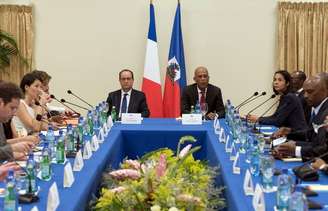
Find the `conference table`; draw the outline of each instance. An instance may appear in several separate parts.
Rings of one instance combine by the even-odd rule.
[[[193,146],[201,146],[201,149],[194,154],[195,158],[204,160],[208,160],[209,165],[219,167],[220,174],[216,177],[216,185],[225,187],[224,194],[227,204],[226,210],[254,210],[252,206],[252,196],[245,196],[243,189],[244,176],[249,164],[245,163],[243,155],[241,155],[241,174],[232,174],[232,162],[228,153],[225,152],[225,145],[219,142],[218,135],[214,133],[213,121],[207,121],[200,125],[182,125],[181,121],[174,119],[143,119],[142,124],[122,124],[118,122],[114,124],[105,140],[97,151],[93,153],[92,157],[84,162],[84,166],[82,170],[78,172],[74,172],[75,181],[70,188],[63,188],[63,165],[53,164],[53,175],[51,181],[37,181],[40,188],[40,201],[36,203],[25,205],[20,205],[23,210],[30,210],[35,206],[40,210],[46,210],[47,204],[48,190],[55,181],[58,187],[60,202],[58,210],[84,210],[87,206],[93,194],[97,193],[99,184],[104,170],[108,168],[117,169],[121,161],[125,158],[134,159],[142,156],[147,152],[163,147],[167,147],[176,150],[178,142],[181,136],[188,135],[194,136],[198,141]],[[264,194],[266,210],[273,210],[276,202],[276,192]],[[291,162],[285,163],[276,159],[275,167],[280,169],[285,168],[289,169],[301,164],[298,162]],[[328,202],[328,192],[323,191],[316,197],[310,198],[325,206]],[[320,177],[317,183],[328,184],[328,176],[320,173]],[[220,119],[220,124],[227,134],[230,130],[225,123],[224,119]],[[260,177],[252,177],[254,184],[260,183]],[[73,166],[74,159],[67,159]],[[3,207],[3,197],[0,206]],[[274,176],[274,181],[278,178]]]

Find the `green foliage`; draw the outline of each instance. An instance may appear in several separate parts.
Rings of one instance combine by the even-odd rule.
[[[155,205],[160,207],[160,210],[168,210],[173,207],[182,210],[194,211],[207,210],[215,210],[222,209],[225,205],[225,200],[221,198],[222,188],[219,188],[214,185],[214,181],[219,169],[210,167],[204,162],[199,160],[195,160],[192,154],[201,147],[195,147],[188,151],[184,157],[179,158],[173,151],[167,148],[162,148],[148,153],[139,159],[141,177],[137,179],[131,179],[119,180],[116,178],[106,176],[105,181],[108,185],[101,192],[101,196],[92,210],[117,210],[138,211],[149,210]],[[129,168],[128,160],[124,160],[121,166],[122,169]],[[181,143],[185,142],[188,140],[196,141],[193,137],[189,136],[182,139]],[[164,175],[159,176],[158,170],[165,170]],[[121,190],[117,191],[118,186]]]
[[[24,59],[21,55],[15,39],[9,34],[1,30],[0,31],[0,69],[2,69],[2,70],[6,67],[10,66],[10,60],[12,56],[18,56],[23,63],[27,65],[28,64],[25,58]]]

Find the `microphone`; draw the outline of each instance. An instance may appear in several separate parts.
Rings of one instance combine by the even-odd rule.
[[[257,109],[270,100],[276,97],[276,95],[274,94],[269,97],[271,98],[269,98],[254,108],[247,113],[247,116]]]
[[[240,107],[244,104],[248,102],[246,101],[248,101],[255,96],[256,96],[260,93],[256,92],[254,94],[249,97],[245,100],[243,101],[238,105],[235,107],[238,108]]]
[[[256,128],[256,124],[259,122],[259,118],[263,117],[266,113],[272,109],[272,107],[276,105],[280,100],[278,100],[270,106],[265,112],[261,114],[256,122],[255,122],[253,130],[255,132],[257,132]],[[261,133],[260,131],[261,129],[261,125],[259,125],[259,127],[258,132]]]
[[[64,99],[59,100],[63,103],[66,103],[77,107],[88,111],[89,109],[76,104],[69,102]]]
[[[264,104],[268,102],[270,100],[276,97],[276,95],[274,94],[269,97],[271,98],[269,98],[260,104],[258,105],[254,108],[249,111],[246,116],[246,125],[248,122],[248,118],[249,114],[250,114],[254,111],[260,107]]]
[[[84,100],[80,97],[75,94],[70,90],[67,90],[67,93],[73,95],[75,97],[89,106],[93,109],[94,107],[90,104]]]
[[[47,113],[47,117],[49,118],[53,117],[52,116],[47,107],[42,105],[37,101],[35,101],[35,105],[40,106],[44,109],[45,109]]]
[[[247,101],[246,102],[241,104],[240,106],[239,104],[238,110],[238,112],[240,108],[245,105],[253,101],[262,96],[265,96],[266,94],[266,92],[262,92],[261,95],[254,95],[255,97],[254,98],[252,97]]]
[[[80,116],[80,113],[76,111],[69,106],[63,103],[59,100],[52,94],[50,96],[51,98],[56,100],[58,102],[63,105],[67,108],[71,110],[79,116]]]

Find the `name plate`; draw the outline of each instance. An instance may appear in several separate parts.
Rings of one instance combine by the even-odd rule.
[[[141,117],[141,113],[122,113],[121,122],[123,124],[141,124],[142,119]]]
[[[185,125],[201,125],[202,123],[202,115],[200,114],[182,114],[182,124]]]

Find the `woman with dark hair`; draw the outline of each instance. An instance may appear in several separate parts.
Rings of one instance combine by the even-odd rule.
[[[20,104],[17,111],[16,115],[12,121],[15,128],[19,136],[24,136],[31,133],[36,132],[47,129],[47,123],[41,120],[46,112],[43,108],[47,102],[47,100],[41,97],[40,99],[41,89],[41,82],[35,74],[31,73],[27,73],[22,79],[20,85],[21,90],[24,94],[24,99],[20,100]]]
[[[258,122],[264,125],[273,125],[277,127],[288,127],[294,130],[302,130],[308,128],[306,123],[302,106],[299,100],[296,95],[290,92],[291,78],[290,74],[284,70],[279,71],[275,72],[273,79],[273,89],[274,93],[278,95],[279,99],[279,104],[276,110],[273,115],[265,117],[258,117],[254,115],[249,115],[248,118],[251,122]]]

